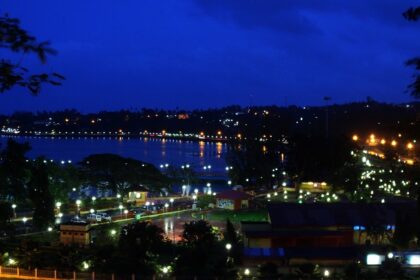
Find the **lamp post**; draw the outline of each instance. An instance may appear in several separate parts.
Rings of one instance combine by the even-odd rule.
[[[120,204],[118,208],[119,208],[120,212],[120,216],[122,219],[123,209],[124,208],[122,204]]]
[[[25,232],[26,234],[28,230],[27,229],[26,223],[28,219],[25,217],[22,218],[23,225],[24,224]]]
[[[231,261],[230,252],[232,248],[232,244],[231,243],[227,243],[225,246],[225,247],[227,251],[228,256],[227,259],[227,263],[229,263]]]
[[[149,211],[150,202],[148,201],[147,200],[145,204],[146,208],[146,211]]]
[[[174,199],[172,197],[170,200],[171,208],[173,208]]]
[[[76,200],[77,211],[77,215],[79,218],[80,214],[80,210],[81,200]]]
[[[16,214],[16,209],[17,205],[16,204],[12,204],[12,206],[11,206],[13,210],[13,215],[15,219],[17,215]]]
[[[167,204],[166,202],[164,206],[165,207],[165,211],[166,213],[169,206],[168,202]]]
[[[126,208],[124,211],[125,217],[126,220],[128,217],[128,211]]]
[[[60,209],[62,205],[62,203],[58,201],[58,203],[57,201],[55,205],[57,209],[57,216],[59,212],[60,214]]]

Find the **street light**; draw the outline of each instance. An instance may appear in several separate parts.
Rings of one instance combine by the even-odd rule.
[[[94,204],[97,198],[94,196],[92,197],[92,201]]]
[[[80,216],[80,210],[81,200],[76,200],[77,212],[77,216]]]
[[[26,226],[26,223],[28,219],[25,217],[24,218],[23,216],[22,221],[24,224],[25,232],[26,234],[28,230]]]
[[[127,216],[129,211],[126,209],[124,210],[125,218],[126,220],[127,218]]]
[[[172,197],[171,200],[170,198],[171,208],[173,207],[174,199]]]
[[[16,204],[12,204],[12,206],[11,206],[13,210],[13,215],[15,219],[17,215],[16,214],[16,209],[17,205]]]
[[[251,274],[250,269],[246,268],[244,271],[244,275],[249,276]]]
[[[229,243],[228,242],[225,246],[225,247],[229,252],[232,248],[232,245]]]
[[[124,208],[122,204],[120,204],[118,208],[120,209],[120,215],[122,218],[123,208]]]
[[[167,208],[168,210],[169,204],[167,203],[165,203],[164,206],[165,207],[165,211],[167,211]]]
[[[391,146],[395,147],[396,145],[397,147],[397,141],[396,140],[392,140],[391,142]]]

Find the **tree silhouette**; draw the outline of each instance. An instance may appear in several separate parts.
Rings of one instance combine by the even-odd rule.
[[[50,43],[48,41],[40,42],[35,37],[31,35],[25,30],[21,28],[19,19],[15,18],[10,18],[7,14],[0,17],[0,48],[6,49],[13,53],[19,53],[23,55],[30,53],[35,54],[43,64],[45,63],[48,55],[52,55],[57,52],[50,47]],[[0,93],[2,93],[10,90],[16,86],[27,88],[34,96],[40,92],[42,84],[47,83],[57,86],[61,85],[61,81],[65,79],[63,76],[57,73],[47,74],[43,73],[37,74],[29,74],[29,70],[25,67],[21,65],[21,61],[15,62],[4,58],[0,58]]]
[[[408,60],[406,63],[407,66],[414,67],[417,72],[413,74],[414,80],[408,87],[412,96],[416,98],[420,98],[420,57],[416,57]],[[415,8],[412,7],[402,14],[409,21],[417,21],[420,17],[420,7]]]
[[[31,178],[28,184],[28,190],[29,196],[34,206],[33,220],[33,224],[36,228],[41,229],[45,229],[49,225],[53,224],[54,220],[54,199],[51,194],[49,188],[49,176],[46,165],[42,159],[37,159],[31,166],[30,170],[31,172]]]

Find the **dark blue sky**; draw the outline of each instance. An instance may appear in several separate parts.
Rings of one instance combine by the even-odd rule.
[[[7,113],[17,110],[45,110],[75,108],[84,111],[111,109],[151,107],[176,108],[204,108],[235,104],[285,104],[312,105],[322,103],[322,97],[328,95],[337,103],[362,100],[369,96],[384,102],[402,102],[411,100],[405,90],[413,71],[404,67],[403,61],[420,54],[420,23],[405,22],[400,13],[420,2],[397,0],[324,0],[320,1],[276,0],[88,0],[1,0],[0,12],[21,19],[22,25],[41,40],[50,40],[59,53],[43,65],[29,55],[24,57],[23,64],[33,70],[56,71],[66,76],[67,80],[62,87],[46,87],[40,96],[34,98],[21,88],[0,96],[0,112]]]

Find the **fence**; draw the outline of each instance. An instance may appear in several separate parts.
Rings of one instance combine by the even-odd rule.
[[[10,267],[0,266],[0,278],[30,279],[49,280],[136,280],[136,275],[134,274],[124,276],[112,274],[98,274],[94,272],[66,272],[54,270],[28,269],[21,268],[17,267]],[[155,277],[150,278],[155,280]],[[141,279],[146,279],[142,277]]]

